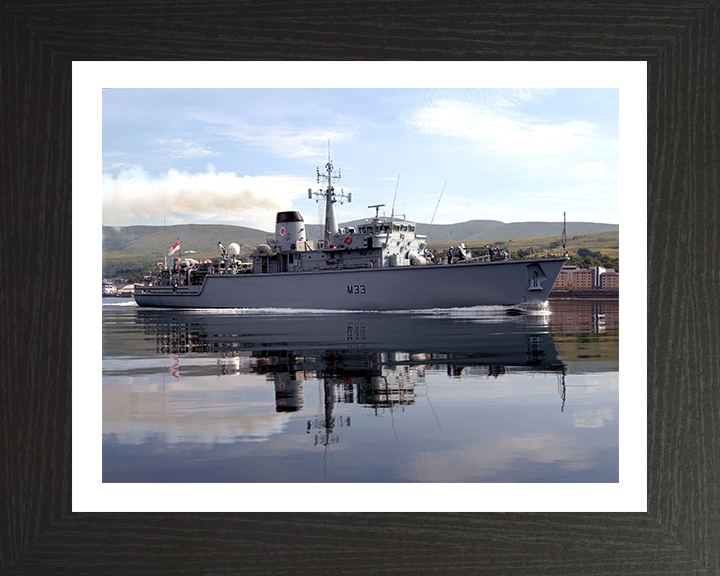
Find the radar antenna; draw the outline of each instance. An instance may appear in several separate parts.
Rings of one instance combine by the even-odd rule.
[[[385,206],[385,204],[379,204],[377,205],[372,205],[367,207],[370,208],[375,208],[376,211],[375,220],[379,220],[379,208]]]

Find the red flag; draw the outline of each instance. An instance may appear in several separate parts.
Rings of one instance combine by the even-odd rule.
[[[171,247],[171,248],[168,253],[168,257],[169,256],[173,254],[178,250],[180,245],[179,240]]]

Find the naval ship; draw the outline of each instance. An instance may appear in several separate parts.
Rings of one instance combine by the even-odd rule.
[[[316,242],[306,239],[304,219],[298,211],[278,212],[273,239],[255,247],[248,262],[241,261],[239,244],[231,242],[226,249],[219,241],[220,258],[201,261],[179,258],[157,264],[155,275],[135,287],[134,296],[138,305],[150,307],[338,310],[415,310],[485,306],[501,306],[521,310],[542,308],[568,256],[512,260],[506,253],[497,251],[473,258],[464,256],[436,259],[427,247],[425,235],[418,234],[415,223],[394,216],[379,216],[380,205],[374,205],[376,216],[355,227],[338,227],[334,205],[339,201],[352,200],[351,194],[336,190],[334,184],[341,178],[329,158],[323,173],[317,168],[317,181],[325,186],[318,191],[308,190],[308,197],[325,201],[324,238]]]

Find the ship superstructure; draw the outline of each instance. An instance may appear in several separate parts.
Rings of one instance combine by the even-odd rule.
[[[426,236],[416,234],[416,225],[399,218],[380,216],[379,211],[383,204],[371,206],[376,212],[375,217],[358,226],[357,230],[353,227],[339,228],[335,214],[334,204],[341,199],[351,200],[351,195],[336,191],[333,180],[341,177],[334,172],[332,162],[328,161],[322,174],[318,169],[318,182],[325,181],[328,185],[319,191],[308,190],[308,197],[317,196],[325,201],[325,222],[323,239],[316,243],[306,239],[304,220],[298,211],[277,213],[274,237],[272,242],[258,246],[252,255],[252,272],[259,273],[299,272],[394,267],[426,264],[428,259]]]

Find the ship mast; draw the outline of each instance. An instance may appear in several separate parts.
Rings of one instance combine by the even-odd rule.
[[[334,203],[341,199],[346,198],[350,203],[352,199],[351,193],[345,194],[342,189],[337,194],[333,185],[333,179],[337,180],[341,179],[341,175],[340,171],[335,172],[332,162],[328,155],[328,161],[325,166],[326,173],[320,173],[318,166],[317,171],[317,181],[319,184],[322,180],[327,183],[327,187],[317,192],[313,192],[310,188],[307,195],[311,199],[313,194],[320,197],[324,197],[326,202],[325,209],[325,220],[324,243],[326,247],[330,245],[330,236],[338,233],[338,225],[334,209]]]

